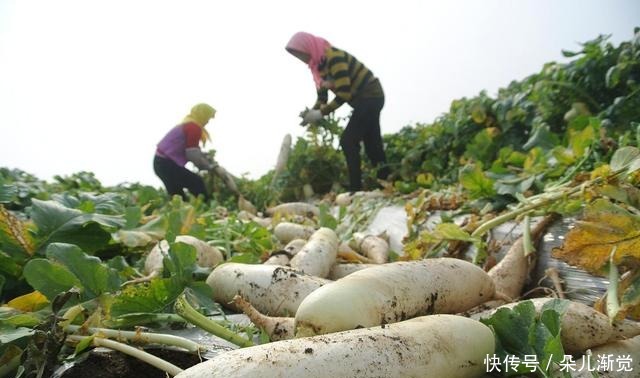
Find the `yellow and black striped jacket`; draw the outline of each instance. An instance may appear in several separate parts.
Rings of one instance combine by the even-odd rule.
[[[321,76],[324,82],[329,84],[336,97],[327,106],[322,109],[323,114],[329,114],[346,102],[351,104],[356,98],[373,97],[383,97],[384,95],[379,81],[367,67],[350,54],[340,49],[333,47],[329,47],[326,52],[325,57],[320,64],[318,68]],[[324,86],[318,89],[318,98],[314,108],[318,109],[328,101],[328,89]]]

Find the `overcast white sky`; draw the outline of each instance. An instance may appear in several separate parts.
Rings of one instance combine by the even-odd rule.
[[[55,174],[67,175],[80,170],[93,171],[105,185],[134,180],[160,187],[151,167],[156,142],[185,116],[192,104],[206,101],[219,110],[217,116],[208,126],[220,163],[237,176],[247,172],[255,179],[273,167],[284,134],[303,135],[297,114],[315,101],[315,90],[309,69],[283,49],[293,32],[303,30],[319,35],[361,59],[380,79],[387,95],[382,117],[382,132],[388,134],[414,122],[429,122],[447,110],[452,99],[473,96],[485,88],[491,95],[514,79],[520,79],[539,70],[544,62],[562,60],[560,49],[579,49],[577,43],[595,38],[599,34],[612,34],[615,43],[632,38],[633,27],[640,25],[640,0],[550,0],[344,1],[285,1],[35,0],[0,0],[0,166],[22,169],[48,180]],[[339,114],[349,114],[347,104]]]

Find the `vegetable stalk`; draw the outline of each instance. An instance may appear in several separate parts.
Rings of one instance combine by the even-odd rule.
[[[92,334],[100,334],[101,336],[120,340],[128,340],[140,343],[152,343],[175,346],[183,348],[191,352],[195,352],[204,348],[202,346],[188,339],[173,335],[149,333],[130,331],[125,331],[103,328],[91,328],[86,328],[86,332]],[[66,331],[73,332],[77,332],[83,329],[81,326],[74,325],[70,325],[65,328]]]
[[[213,320],[206,317],[194,309],[188,302],[183,293],[177,299],[174,306],[175,312],[190,323],[221,338],[241,347],[255,346],[253,342],[222,326]]]
[[[172,376],[178,375],[184,370],[158,357],[137,348],[112,340],[98,337],[94,337],[92,343],[94,346],[98,347],[102,346],[128,355],[147,363],[163,371]],[[67,340],[77,342],[81,341],[85,337],[76,335],[67,336]]]

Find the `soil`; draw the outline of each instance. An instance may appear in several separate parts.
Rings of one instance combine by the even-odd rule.
[[[93,350],[86,359],[76,364],[58,377],[63,378],[128,378],[132,377],[141,378],[166,378],[166,373],[134,358],[115,351],[101,350],[99,351]],[[158,349],[144,349],[148,352],[174,364],[179,367],[185,369],[201,362],[200,357],[196,354],[176,350],[156,348]]]

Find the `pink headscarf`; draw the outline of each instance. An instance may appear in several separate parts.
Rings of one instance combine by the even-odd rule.
[[[330,46],[330,43],[324,39],[305,32],[298,32],[292,36],[286,47],[287,50],[294,50],[308,54],[309,54],[310,58],[308,66],[311,71],[317,88],[320,88],[322,84],[322,79],[318,70],[318,66],[325,55],[326,48]]]

